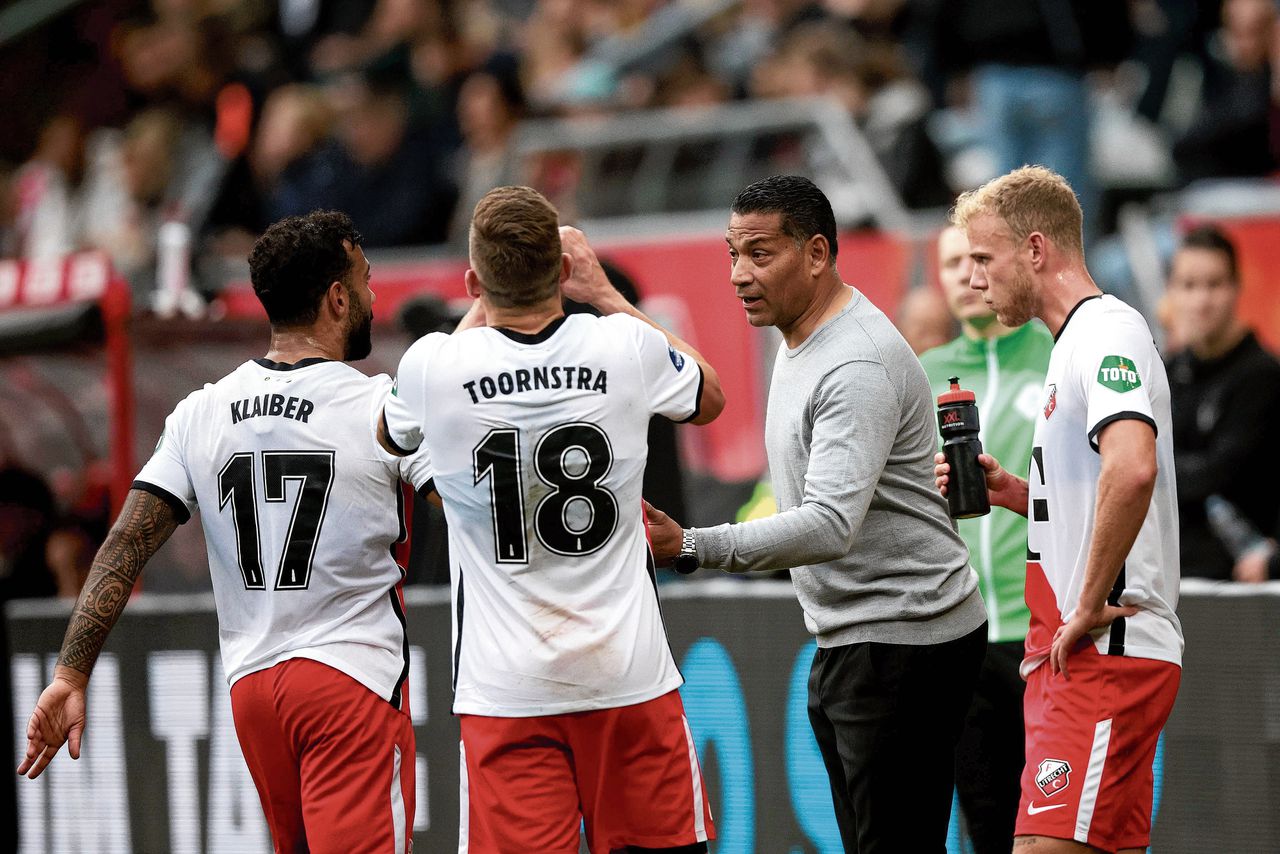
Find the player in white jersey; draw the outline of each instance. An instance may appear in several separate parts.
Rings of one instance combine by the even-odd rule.
[[[404,355],[379,433],[388,450],[425,448],[449,524],[454,608],[454,712],[461,716],[462,743],[460,852],[577,852],[582,821],[591,851],[703,851],[713,831],[694,749],[677,690],[682,681],[665,636],[645,533],[641,493],[650,415],[705,424],[718,416],[724,402],[715,373],[693,349],[648,321],[610,286],[580,231],[558,228],[558,214],[545,198],[527,187],[494,189],[478,203],[472,220],[467,292],[478,300],[470,317],[484,326],[419,339]],[[605,316],[563,315],[563,295],[593,305]]]
[[[369,355],[373,297],[359,235],[343,213],[321,212],[277,222],[259,239],[250,257],[252,281],[272,323],[270,352],[185,398],[170,415],[153,456],[136,478],[120,517],[98,555],[72,618],[52,685],[42,694],[29,726],[27,755],[18,772],[37,776],[67,738],[76,759],[84,723],[84,689],[94,662],[143,565],[193,510],[201,508],[219,624],[221,653],[238,737],[261,799],[277,852],[409,851],[414,808],[414,737],[406,701],[408,650],[400,588],[403,573],[389,550],[404,534],[399,506],[401,473],[426,481],[420,457],[399,459],[380,448],[372,432],[391,382],[387,376],[368,377],[343,362]]]
[[[989,455],[981,455],[992,503],[1029,516],[1026,596],[1032,619],[1021,672],[1028,682],[1025,704],[1026,758],[1015,846],[1019,852],[1142,851],[1149,843],[1153,789],[1152,765],[1159,735],[1176,698],[1183,644],[1176,608],[1179,576],[1178,529],[1168,381],[1145,320],[1136,311],[1098,289],[1084,264],[1081,211],[1074,193],[1061,177],[1042,167],[1023,167],[959,198],[952,220],[967,231],[975,267],[970,282],[1008,327],[1039,316],[1055,336],[1027,480],[1008,473]],[[949,468],[938,455],[938,482],[945,489]]]

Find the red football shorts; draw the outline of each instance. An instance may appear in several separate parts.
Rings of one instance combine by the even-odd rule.
[[[646,702],[618,708],[526,718],[461,715],[460,821],[459,854],[577,854],[582,822],[592,854],[605,854],[631,845],[655,848],[686,846],[715,837],[692,737],[678,692],[674,691]]]
[[[1069,680],[1051,674],[1047,661],[1028,676],[1025,698],[1026,762],[1021,782],[1022,793],[1015,836],[1037,835],[1083,842],[1107,852],[1149,845],[1153,796],[1153,762],[1158,739],[1173,706],[1182,669],[1174,664],[1150,659],[1100,655],[1090,643],[1071,655],[1068,664]]]
[[[297,657],[241,678],[231,687],[231,703],[236,732],[265,813],[277,854],[369,852],[404,854],[410,850],[415,798],[415,740],[408,709],[399,710],[347,675],[322,663]]]

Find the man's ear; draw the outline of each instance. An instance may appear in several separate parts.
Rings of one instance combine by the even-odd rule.
[[[478,298],[482,295],[482,290],[479,278],[473,269],[468,268],[464,275],[464,285],[467,295],[473,299]]]
[[[559,282],[562,285],[569,279],[573,271],[573,261],[571,255],[567,253],[562,253],[561,260],[561,266]]]
[[[340,318],[344,318],[350,309],[350,295],[344,283],[340,281],[334,281],[325,292],[325,301],[334,316]]]
[[[815,234],[807,242],[806,246],[811,270],[820,274],[826,270],[830,262],[830,245],[826,237],[821,234]]]
[[[1047,239],[1041,232],[1033,231],[1028,236],[1025,243],[1031,268],[1039,272],[1043,268],[1046,262],[1046,249]]]

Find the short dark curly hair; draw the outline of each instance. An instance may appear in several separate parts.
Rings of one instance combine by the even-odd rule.
[[[829,199],[813,182],[803,176],[791,175],[775,175],[752,183],[738,194],[731,207],[732,213],[742,215],[754,213],[781,213],[781,231],[802,246],[815,234],[822,234],[829,244],[831,264],[834,264],[838,253],[838,239],[835,219]]]
[[[1239,282],[1238,258],[1235,245],[1220,227],[1212,223],[1203,223],[1194,227],[1183,236],[1178,249],[1196,249],[1220,252],[1228,265],[1230,279],[1234,282]]]
[[[344,242],[354,247],[361,245],[362,237],[347,214],[336,211],[314,211],[306,215],[289,217],[272,224],[255,243],[249,255],[250,275],[253,287],[273,326],[297,326],[311,324],[317,319],[321,297],[333,281],[345,281],[353,266]]]

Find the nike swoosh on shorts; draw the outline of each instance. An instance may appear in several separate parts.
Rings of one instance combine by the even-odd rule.
[[[1037,807],[1033,804],[1029,803],[1027,809],[1028,814],[1033,815],[1067,806],[1067,804],[1059,804]]]

